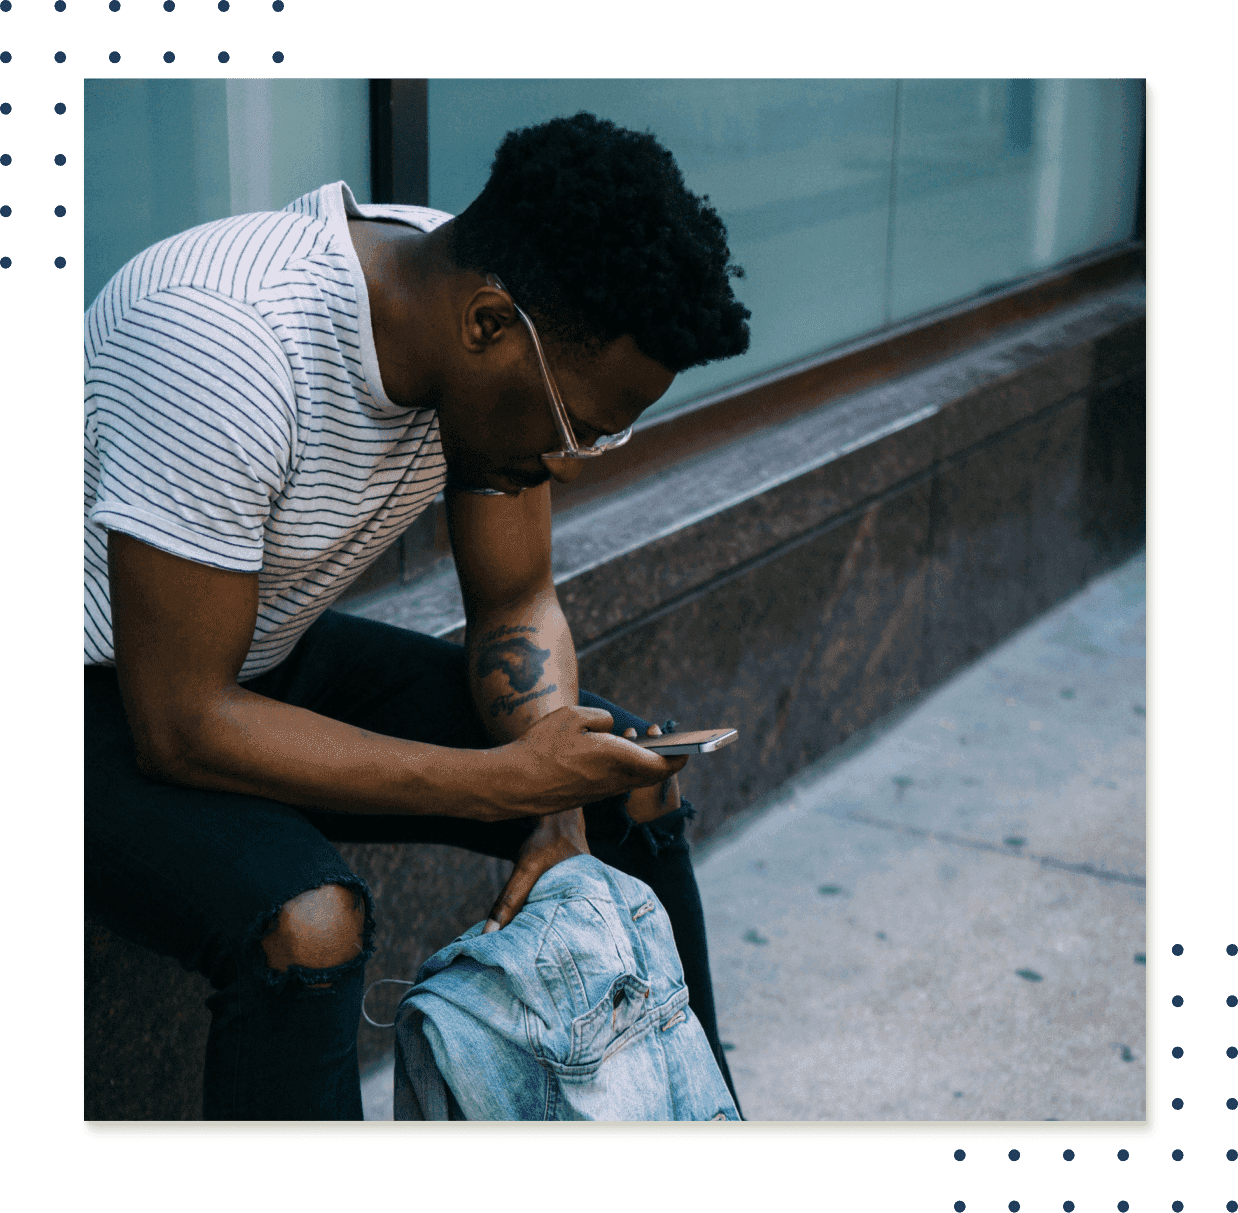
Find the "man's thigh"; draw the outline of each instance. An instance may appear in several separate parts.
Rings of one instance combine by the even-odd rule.
[[[180,787],[149,780],[139,772],[114,670],[88,667],[85,673],[85,784],[84,793],[85,895],[87,913],[136,943],[173,957],[222,986],[234,981],[242,944],[255,942],[282,904],[302,892],[333,882],[362,891],[361,883],[327,839],[297,808],[261,797]]]

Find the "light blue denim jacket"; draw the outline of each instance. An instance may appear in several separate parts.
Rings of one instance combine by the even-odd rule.
[[[483,935],[481,922],[426,961],[396,1014],[395,1119],[542,1120],[739,1120],[739,1116],[699,1023],[688,1006],[688,994],[666,911],[647,885],[587,855],[566,860],[541,875],[523,909],[504,930]]]

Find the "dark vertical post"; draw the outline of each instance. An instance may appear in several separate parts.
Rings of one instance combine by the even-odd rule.
[[[392,192],[391,85],[391,80],[370,79],[369,84],[371,155],[371,202],[378,204],[393,202]]]
[[[396,203],[428,206],[428,81],[423,79],[406,80],[370,80],[370,107],[372,166],[372,200],[376,203]]]

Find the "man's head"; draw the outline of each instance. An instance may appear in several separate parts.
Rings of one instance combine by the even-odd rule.
[[[497,337],[518,351],[524,389],[504,405],[496,399],[495,433],[464,444],[459,460],[468,479],[493,485],[486,471],[516,484],[542,483],[549,475],[537,456],[559,445],[533,345],[514,308],[522,309],[534,324],[580,445],[590,445],[599,434],[625,428],[668,389],[677,372],[747,351],[749,311],[733,296],[729,279],[744,272],[730,263],[724,224],[707,200],[688,191],[672,156],[651,134],[626,130],[586,112],[509,133],[498,148],[486,187],[470,206],[450,223],[450,256],[456,268],[470,277],[474,288],[465,299],[461,333],[468,348],[483,352]],[[530,450],[517,449],[496,465],[495,439],[503,427],[527,439]],[[487,274],[501,279],[504,291],[486,284]]]

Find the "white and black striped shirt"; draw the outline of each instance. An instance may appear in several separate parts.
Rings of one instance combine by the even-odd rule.
[[[162,241],[134,257],[112,278],[85,314],[85,663],[114,665],[105,533],[113,528],[178,556],[215,567],[259,574],[259,611],[252,643],[239,677],[249,679],[277,665],[316,618],[430,504],[447,479],[435,411],[407,409],[388,400],[381,385],[363,276],[347,228],[347,218],[392,218],[429,232],[452,216],[420,206],[359,206],[343,181],[301,196],[282,211],[239,215],[203,225]]]

